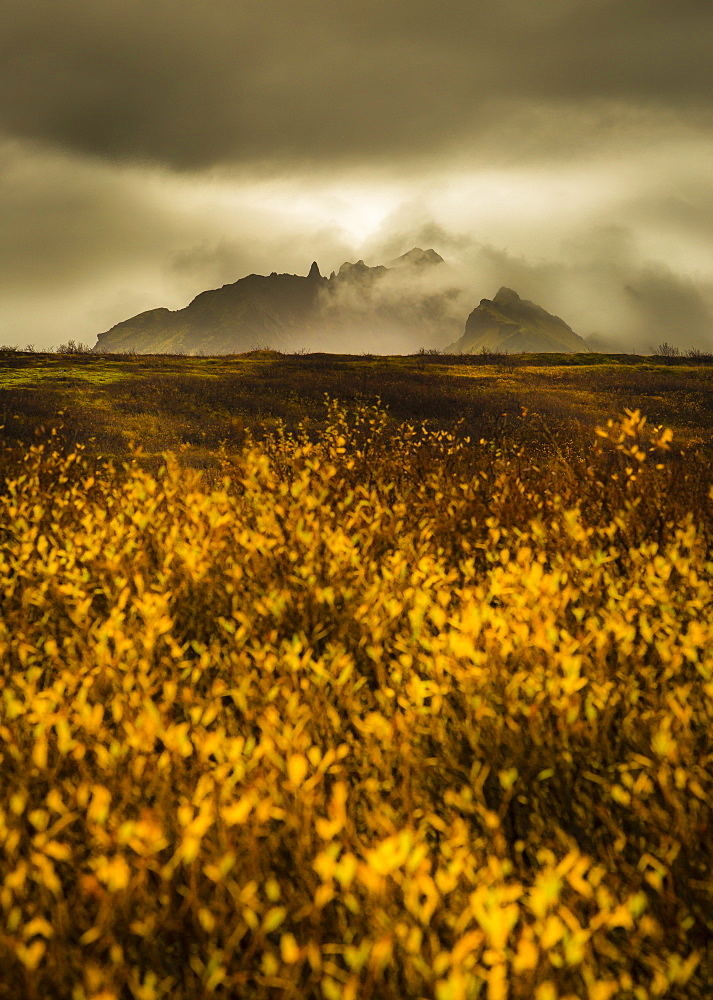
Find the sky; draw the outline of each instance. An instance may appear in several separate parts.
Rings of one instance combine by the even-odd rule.
[[[97,334],[140,311],[158,306],[182,308],[199,292],[253,273],[307,273],[314,259],[327,274],[347,259],[379,264],[416,246],[435,248],[458,276],[468,310],[505,284],[563,318],[598,349],[651,351],[662,342],[713,351],[713,4],[708,0],[275,0],[0,0],[0,343],[46,350],[70,339],[93,345]]]

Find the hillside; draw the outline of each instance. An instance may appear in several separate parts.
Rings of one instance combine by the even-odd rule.
[[[533,352],[575,353],[588,351],[586,343],[562,320],[503,286],[493,300],[485,299],[469,314],[463,331],[463,294],[439,253],[417,247],[385,264],[370,266],[363,260],[347,261],[325,278],[315,261],[306,276],[290,274],[250,275],[217,289],[201,292],[184,309],[155,308],[125,320],[98,336],[95,353],[226,355],[267,347],[288,352],[304,350],[346,353],[409,354],[420,347],[445,348],[448,353],[477,353],[484,350],[510,354]]]
[[[572,330],[565,322],[534,303],[523,299],[512,289],[501,287],[492,301],[484,298],[468,318],[463,336],[446,350],[455,353],[477,353],[483,350],[501,352],[511,354],[528,352],[539,353],[544,352],[575,353],[588,351],[585,341]]]
[[[173,311],[161,307],[131,317],[98,336],[95,353],[174,353],[218,355],[243,352],[260,346],[295,352],[302,349],[344,351],[357,342],[361,349],[398,353],[414,349],[424,343],[441,345],[456,333],[459,325],[450,308],[450,294],[425,276],[444,261],[435,251],[416,248],[385,265],[369,266],[364,261],[346,262],[328,278],[322,276],[316,261],[306,276],[288,274],[250,275],[214,290],[202,292],[183,309]]]
[[[287,274],[251,275],[217,289],[203,292],[183,309],[175,311],[159,308],[132,317],[99,335],[94,351],[98,353],[110,352],[213,354],[236,353],[267,342],[275,348],[287,347],[295,330],[307,327],[315,311],[318,293],[325,281],[315,263],[307,277]]]

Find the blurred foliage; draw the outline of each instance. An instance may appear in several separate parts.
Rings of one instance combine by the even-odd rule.
[[[636,1000],[710,997],[713,980],[713,846],[711,804],[713,793],[713,494],[708,460],[632,410],[592,431],[587,448],[567,448],[540,415],[517,412],[496,440],[417,422],[394,423],[380,406],[356,400],[347,406],[329,400],[320,418],[292,428],[282,422],[212,453],[208,474],[167,453],[153,469],[137,455],[108,463],[54,436],[21,452],[8,448],[0,500],[0,763],[0,997],[130,1000],[291,997],[330,1000]]]

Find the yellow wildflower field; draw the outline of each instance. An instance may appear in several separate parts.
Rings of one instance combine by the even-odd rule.
[[[195,1000],[206,997],[348,1000],[640,1000],[713,996],[713,561],[713,496],[707,467],[676,456],[669,432],[632,411],[598,429],[585,462],[541,466],[525,451],[418,424],[390,425],[378,405],[331,403],[319,434],[281,430],[214,455],[217,471],[201,475],[167,453],[153,471],[138,456],[123,465],[88,460],[82,450],[35,445],[9,473],[0,492],[0,871],[0,997],[81,1000]]]

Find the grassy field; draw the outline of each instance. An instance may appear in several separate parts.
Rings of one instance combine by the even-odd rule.
[[[5,441],[33,442],[37,429],[63,424],[67,440],[87,443],[90,450],[112,455],[125,454],[131,440],[153,454],[188,446],[197,464],[221,443],[240,444],[243,428],[282,421],[293,430],[301,420],[323,421],[325,393],[345,401],[380,402],[395,420],[433,420],[445,426],[460,418],[467,433],[497,437],[528,409],[533,433],[539,419],[543,435],[553,430],[569,439],[583,431],[588,441],[595,425],[626,409],[639,409],[652,422],[670,425],[679,440],[710,445],[713,422],[713,362],[617,355],[438,356],[387,357],[316,355],[283,355],[268,351],[256,351],[244,356],[210,358],[0,353],[0,423],[5,424]]]
[[[592,356],[352,358],[257,353],[231,358],[1,355],[2,483],[0,490],[0,997],[81,1000],[202,1000],[207,997],[310,1000],[708,1000],[713,994],[713,592],[712,366],[687,360]]]

